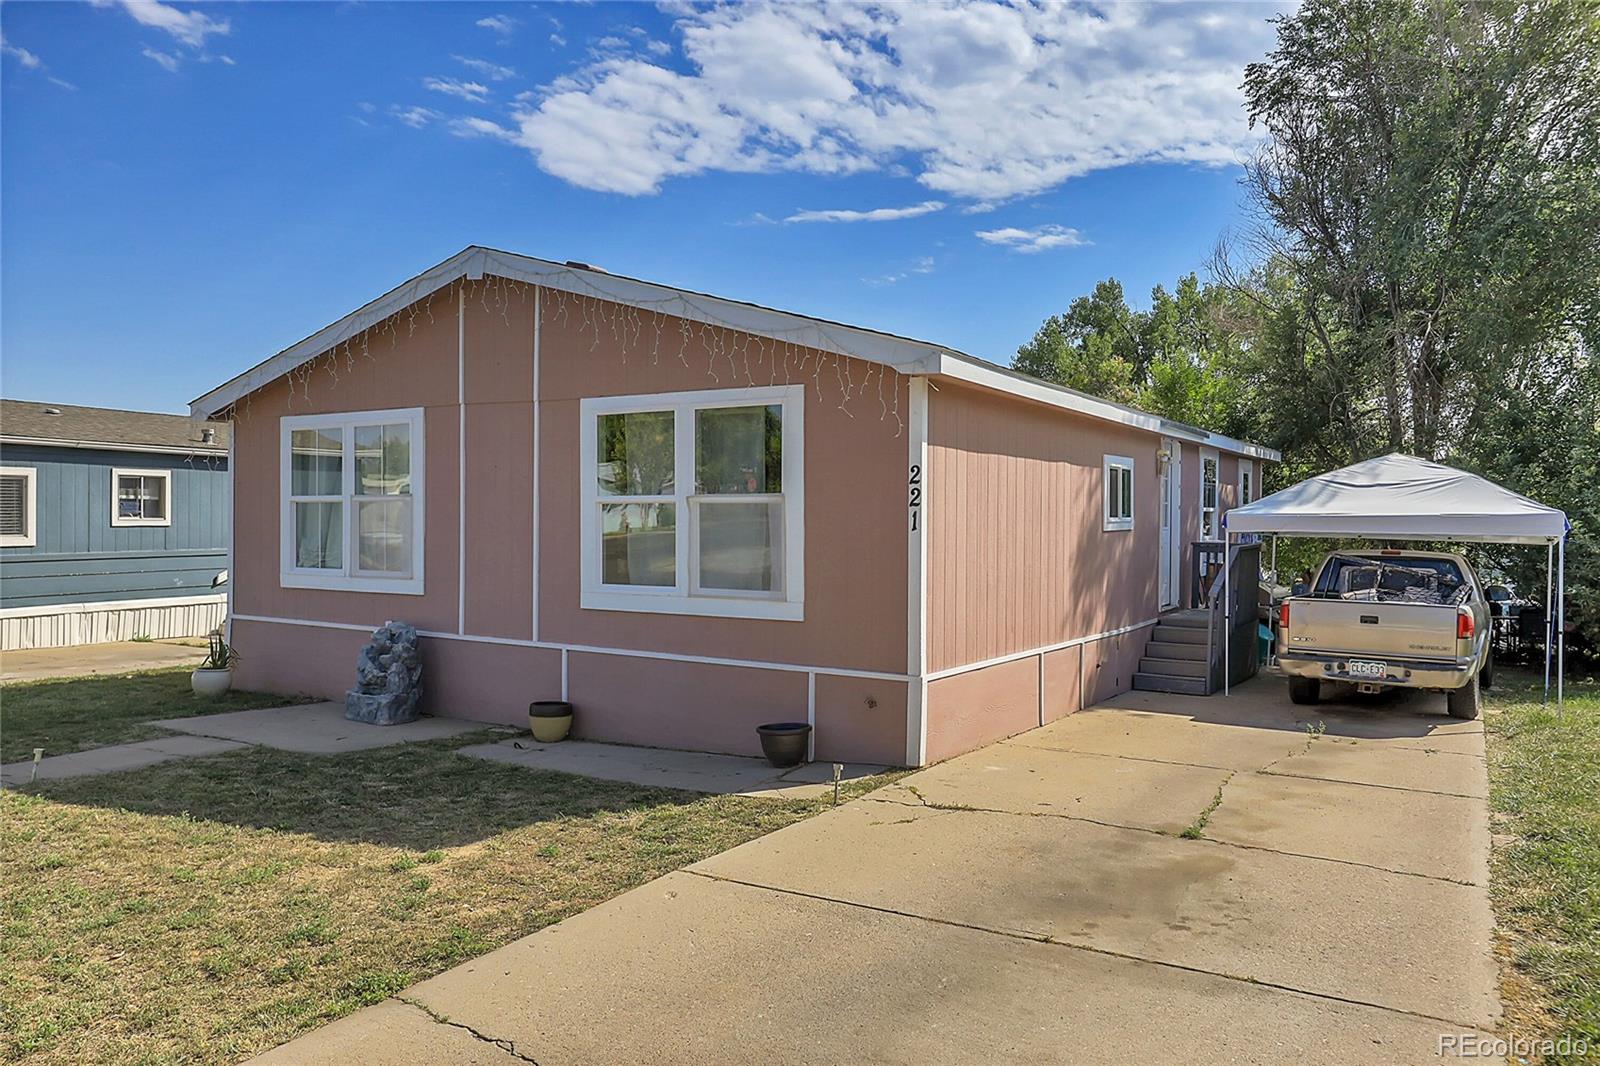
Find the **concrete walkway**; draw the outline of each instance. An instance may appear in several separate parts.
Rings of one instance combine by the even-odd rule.
[[[36,774],[32,760],[20,760],[0,766],[0,786],[13,788],[34,782],[139,769],[175,759],[215,754],[247,746],[236,742],[196,736],[175,736],[99,747],[40,759]]]
[[[775,768],[763,759],[727,755],[568,740],[545,746],[524,738],[459,748],[457,754],[541,770],[553,771],[655,787],[720,794],[733,794],[766,798],[805,799],[827,795],[832,789],[832,763],[816,762],[785,770]],[[840,781],[850,781],[883,772],[887,767],[862,764],[844,764]]]
[[[183,666],[195,667],[207,656],[204,639],[194,638],[185,640],[116,642],[68,647],[7,651],[0,655],[0,680],[5,682],[115,674]]]
[[[1491,1030],[1499,1015],[1486,884],[1488,846],[1482,724],[1445,718],[1440,697],[1378,707],[1292,708],[1279,681],[1259,678],[1223,700],[1138,693],[922,772],[867,797],[674,873],[444,974],[267,1054],[262,1062],[673,1063],[1392,1062],[1434,1061],[1440,1034]]]

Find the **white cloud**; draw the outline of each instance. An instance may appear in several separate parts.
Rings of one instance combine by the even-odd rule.
[[[557,33],[553,33],[548,37],[551,44],[557,47],[563,47],[568,43],[566,38]]]
[[[890,274],[862,279],[866,284],[878,287],[895,284],[909,277],[916,275],[924,275],[933,273],[935,266],[934,257],[924,256],[917,259],[906,269]]]
[[[43,65],[42,60],[34,53],[25,48],[15,45],[8,41],[0,33],[0,54],[13,56],[24,69],[41,69]]]
[[[397,105],[391,108],[391,113],[401,122],[413,128],[422,128],[443,116],[433,109],[417,106],[403,108]]]
[[[671,54],[673,50],[673,45],[669,42],[657,39],[653,39],[646,42],[646,48],[653,54],[659,56],[665,56]]]
[[[452,96],[475,103],[483,101],[489,92],[488,87],[480,83],[445,77],[428,77],[423,79],[423,86],[430,90]]]
[[[671,6],[689,73],[680,73],[639,54],[601,53],[581,68],[542,87],[539,101],[516,113],[517,139],[547,172],[586,188],[636,195],[653,193],[669,178],[715,171],[839,174],[904,167],[929,191],[985,205],[1040,192],[1085,173],[1140,162],[1231,164],[1255,141],[1239,104],[1243,68],[1274,41],[1267,8],[1227,3],[1069,5],[1023,1],[1014,5],[985,2],[818,6],[810,4]]]
[[[465,117],[452,120],[450,127],[453,135],[464,138],[475,138],[484,137],[505,140],[514,142],[515,132],[492,121],[478,117]]]
[[[1009,248],[1025,254],[1032,254],[1055,248],[1080,246],[1090,244],[1078,230],[1054,224],[1048,224],[1031,229],[1009,227],[976,232],[975,236],[987,243]]]
[[[509,37],[514,34],[519,24],[518,20],[509,16],[501,15],[495,15],[476,20],[475,25],[480,28],[488,29],[500,37]]]
[[[500,81],[507,80],[517,77],[517,71],[513,68],[482,59],[457,54],[452,56],[457,62],[493,81]]]
[[[142,54],[156,63],[170,73],[177,73],[181,61],[177,55],[160,51],[147,46],[142,49]]]
[[[184,11],[158,0],[120,0],[120,6],[141,25],[161,30],[191,48],[202,49],[208,36],[226,36],[232,31],[227,19],[213,19],[199,10]],[[96,6],[106,6],[112,0],[95,0]]]
[[[800,210],[786,217],[784,221],[794,223],[819,222],[867,222],[890,221],[917,217],[940,211],[946,206],[942,201],[930,200],[911,206],[895,208],[880,208],[865,210],[834,209],[830,210]]]

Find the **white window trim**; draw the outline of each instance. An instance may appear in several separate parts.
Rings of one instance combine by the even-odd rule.
[[[1134,529],[1134,516],[1137,510],[1136,501],[1135,463],[1132,458],[1107,454],[1103,459],[1103,481],[1102,488],[1103,510],[1103,531],[1120,531]],[[1114,517],[1112,513],[1112,471],[1121,469],[1127,472],[1130,490],[1130,514],[1125,517]]]
[[[171,469],[112,468],[110,479],[110,524],[115,527],[168,527],[172,525],[172,513],[174,508],[172,474]],[[159,519],[131,518],[120,516],[118,507],[120,478],[125,477],[151,477],[163,480],[163,517]]]
[[[1238,502],[1240,507],[1252,502],[1259,498],[1259,486],[1254,461],[1240,459],[1238,465]],[[1247,480],[1249,487],[1248,495],[1246,491],[1246,486]]]
[[[0,535],[0,547],[33,547],[37,545],[37,501],[36,497],[37,479],[37,469],[32,467],[0,467],[0,476],[11,476],[24,478],[26,487],[24,508],[26,525],[26,533],[21,535]]]
[[[804,601],[804,384],[744,389],[719,389],[582,399],[580,403],[579,477],[581,488],[581,605],[583,609],[721,617],[802,621]],[[698,535],[698,521],[693,517],[695,464],[694,411],[702,408],[775,405],[782,406],[782,472],[784,519],[784,594],[781,599],[721,589],[711,593],[692,591],[698,575],[693,541]],[[599,505],[603,500],[597,486],[597,427],[599,415],[666,410],[674,411],[675,493],[660,500],[676,505],[676,585],[671,587],[619,586],[602,584]],[[772,497],[757,494],[751,501]]]
[[[281,417],[280,427],[280,587],[414,595],[424,594],[426,506],[424,408],[396,409]],[[413,572],[409,578],[393,578],[358,574],[354,571],[358,528],[355,518],[354,493],[355,464],[352,457],[355,427],[409,422],[411,439],[411,510],[413,526]],[[345,508],[344,519],[343,569],[339,571],[294,567],[294,510],[292,506],[292,431],[315,428],[340,428],[345,451],[342,466],[341,502]]]
[[[1200,451],[1200,461],[1197,498],[1201,540],[1214,541],[1220,539],[1222,502],[1221,498],[1220,455],[1216,450],[1203,448]],[[1215,474],[1214,481],[1216,488],[1216,502],[1212,510],[1212,521],[1208,528],[1205,499],[1207,462],[1214,464]]]

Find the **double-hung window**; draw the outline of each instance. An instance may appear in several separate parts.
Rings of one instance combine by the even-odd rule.
[[[1219,458],[1216,452],[1202,449],[1201,456],[1200,504],[1202,539],[1213,541],[1220,539],[1219,504]]]
[[[113,526],[171,526],[172,479],[170,470],[147,470],[113,469],[111,473],[112,506],[110,521]]]
[[[1104,482],[1104,531],[1129,530],[1134,527],[1134,462],[1131,458],[1106,455],[1103,462]]]
[[[289,417],[282,419],[282,523],[280,582],[282,586],[418,594],[423,593],[424,473],[423,410],[415,409]]]
[[[37,545],[36,520],[36,469],[29,467],[0,467],[0,547],[31,547]]]
[[[1241,506],[1251,503],[1256,497],[1254,462],[1241,459],[1239,463],[1239,502]]]
[[[803,385],[586,399],[581,403],[582,561],[582,607],[593,609],[799,620],[803,613]]]

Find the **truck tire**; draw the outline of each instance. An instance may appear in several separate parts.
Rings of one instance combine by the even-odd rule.
[[[1480,681],[1478,676],[1474,676],[1468,684],[1462,687],[1447,691],[1447,707],[1449,715],[1455,718],[1469,720],[1478,718],[1480,714]]]
[[[1318,703],[1320,699],[1321,682],[1314,678],[1290,677],[1288,681],[1291,702],[1302,705],[1313,705]]]
[[[1493,686],[1494,670],[1494,661],[1492,648],[1487,655],[1479,675],[1481,687],[1485,692],[1491,690]]]

